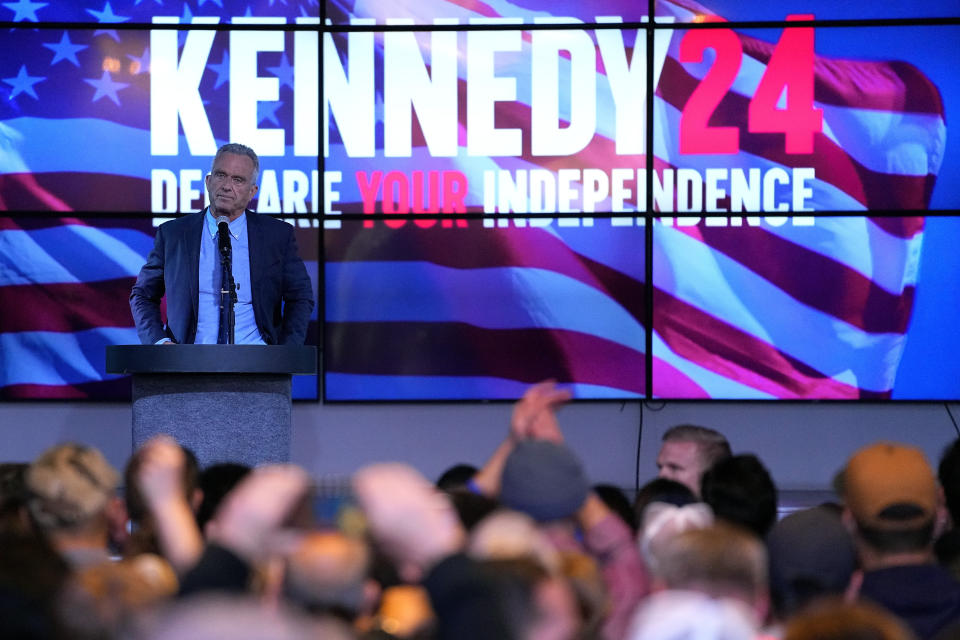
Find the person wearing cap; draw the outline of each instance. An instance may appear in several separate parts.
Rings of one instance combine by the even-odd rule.
[[[515,405],[508,436],[467,486],[473,490],[498,499],[505,506],[529,515],[539,523],[555,546],[561,551],[588,553],[598,564],[608,593],[609,607],[602,631],[602,638],[623,638],[634,608],[649,591],[649,580],[632,532],[627,524],[608,507],[594,492],[578,458],[566,445],[556,417],[556,409],[571,397],[569,391],[558,388],[551,380],[532,386]]]
[[[766,539],[769,567],[769,578],[774,630],[780,629],[773,635],[782,636],[781,625],[815,600],[825,597],[839,597],[844,594],[857,567],[856,549],[849,531],[844,527],[838,510],[825,505],[792,513],[775,524]]]
[[[859,450],[850,458],[840,477],[840,488],[845,503],[844,520],[851,530],[863,570],[859,596],[882,606],[906,622],[921,640],[933,637],[960,618],[960,585],[947,570],[934,562],[933,543],[938,511],[942,508],[935,476],[923,453],[918,449],[897,443],[881,442]]]
[[[119,475],[97,449],[74,443],[65,443],[47,450],[31,463],[26,472],[26,483],[28,492],[27,507],[32,519],[62,557],[74,568],[82,568],[110,561],[108,548],[111,531],[126,521],[126,513],[117,494]]]

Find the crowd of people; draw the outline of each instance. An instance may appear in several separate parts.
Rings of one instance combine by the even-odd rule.
[[[330,492],[293,464],[250,468],[227,462],[200,469],[191,453],[166,436],[153,439],[133,454],[122,475],[95,449],[77,444],[59,444],[28,464],[0,464],[0,637],[49,639],[194,639],[625,640],[949,640],[960,633],[960,461],[960,439],[945,451],[936,474],[919,449],[882,441],[855,451],[833,481],[838,500],[778,518],[777,489],[762,461],[750,453],[735,453],[722,435],[706,427],[680,424],[665,433],[657,461],[658,473],[630,499],[616,487],[592,484],[575,452],[566,445],[555,412],[570,394],[548,382],[532,387],[515,406],[504,439],[481,468],[457,463],[434,482],[402,462],[379,463],[357,470],[347,487]]]

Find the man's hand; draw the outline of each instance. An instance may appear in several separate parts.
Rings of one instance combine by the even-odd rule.
[[[168,435],[159,435],[149,440],[140,450],[141,463],[137,476],[137,484],[151,511],[155,512],[165,506],[172,500],[186,500],[184,482],[185,455],[182,448]]]
[[[366,515],[373,536],[396,562],[402,577],[411,582],[417,581],[435,564],[445,557],[459,551],[463,546],[465,534],[453,507],[446,495],[436,490],[430,482],[411,467],[398,463],[386,463],[369,466],[357,472],[353,479],[354,494]]]
[[[277,543],[288,542],[281,530],[285,520],[292,512],[298,501],[305,495],[309,482],[308,474],[298,466],[286,464],[265,466],[255,469],[228,495],[209,526],[209,539],[227,548],[249,562],[273,551]]]
[[[163,554],[178,573],[184,573],[194,565],[202,552],[203,541],[187,497],[187,488],[184,484],[186,456],[181,446],[169,436],[159,435],[148,441],[137,454],[142,458],[136,478],[136,483],[153,518],[158,541]]]
[[[515,404],[511,420],[510,431],[511,438],[515,441],[527,439],[541,439],[560,443],[564,440],[556,419],[555,411],[557,407],[568,401],[572,396],[570,390],[557,388],[555,382],[551,380],[540,383],[529,388],[521,399]]]
[[[557,407],[571,398],[569,390],[557,388],[554,381],[549,380],[530,387],[514,406],[507,438],[499,445],[484,465],[473,478],[474,485],[485,495],[495,497],[500,493],[501,478],[506,460],[517,443],[529,439],[541,439],[559,443],[563,442],[563,437],[556,419],[555,412]]]

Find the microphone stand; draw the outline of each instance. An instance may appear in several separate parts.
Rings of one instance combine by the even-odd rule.
[[[232,245],[226,216],[221,216],[218,220],[218,243],[220,255],[221,277],[221,284],[219,310],[220,314],[218,344],[234,344],[235,334],[235,322],[234,305],[237,301],[236,285],[232,272]]]

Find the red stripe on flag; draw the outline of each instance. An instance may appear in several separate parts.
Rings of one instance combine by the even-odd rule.
[[[90,398],[98,400],[129,400],[131,393],[131,385],[129,376],[107,380],[66,385],[16,384],[0,387],[0,399],[85,399]]]
[[[380,261],[424,261],[455,269],[503,268],[534,268],[548,270],[582,282],[607,294],[639,321],[643,322],[643,282],[638,278],[577,253],[559,238],[546,230],[527,228],[493,229],[476,227],[464,229],[419,229],[407,227],[395,230],[385,229],[360,229],[355,226],[353,231],[346,229],[327,233],[325,240],[325,258],[329,262]],[[644,228],[621,228],[620,233],[634,233],[636,246],[636,273],[643,273],[643,256]]]
[[[790,399],[814,398],[825,399],[848,399],[889,397],[889,391],[882,393],[865,392],[856,387],[836,381],[798,360],[780,351],[772,345],[748,334],[691,305],[680,300],[658,288],[654,288],[654,328],[674,353],[718,374],[779,398]],[[663,396],[674,396],[670,392]]]
[[[733,228],[708,227],[700,225],[695,227],[678,227],[677,230],[704,243],[712,249],[721,252],[771,283],[798,301],[871,333],[905,333],[910,318],[916,287],[906,286],[902,294],[894,294],[878,286],[868,277],[828,257],[760,228],[747,227]],[[878,256],[875,260],[883,260],[884,256]]]
[[[72,211],[71,207],[40,183],[35,174],[25,173],[9,173],[0,175],[0,210],[33,209],[56,211]]]
[[[27,211],[128,212],[134,215],[142,214],[151,201],[151,184],[149,179],[98,173],[68,172],[64,171],[29,174],[0,174],[0,196],[6,209]]]
[[[555,329],[486,329],[464,323],[444,322],[349,322],[325,324],[325,367],[327,372],[379,375],[490,376],[530,383],[549,378],[565,383],[595,384],[641,394],[645,388],[644,356],[641,352],[597,336],[579,332]]]
[[[653,396],[658,397],[676,397],[686,399],[709,399],[710,395],[695,381],[665,361],[659,358],[652,358]]]
[[[70,332],[102,327],[134,327],[128,300],[135,278],[120,278],[96,282],[13,285],[0,287],[0,308],[4,309],[0,317],[0,332],[43,331]]]

